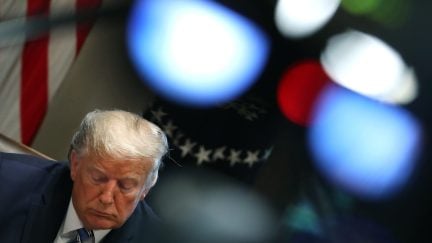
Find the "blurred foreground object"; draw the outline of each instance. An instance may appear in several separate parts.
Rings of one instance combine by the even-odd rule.
[[[371,98],[390,103],[403,104],[409,103],[415,99],[417,95],[417,79],[413,69],[407,66],[399,53],[381,40],[371,35],[354,30],[350,30],[341,34],[336,35],[331,38],[321,56],[321,61],[325,70],[335,82],[347,88]]]
[[[279,83],[277,91],[277,96],[279,108],[286,117],[293,122],[300,125],[307,126],[310,124],[316,102],[321,92],[331,81],[330,77],[327,74],[318,60],[310,59],[298,61],[298,62],[291,66],[286,70]]]
[[[268,242],[275,232],[277,226],[274,213],[263,199],[256,194],[227,177],[217,175],[204,170],[192,169],[173,174],[165,179],[156,190],[154,205],[158,205],[156,210],[161,212],[160,216],[166,223],[170,234],[164,234],[158,242],[182,242],[197,243],[201,242],[214,243],[251,243]]]
[[[400,191],[410,178],[415,165],[421,145],[421,127],[413,116],[399,107],[381,103],[355,93],[336,85],[331,85],[324,91],[319,100],[309,134],[309,144],[317,168],[329,181],[361,198],[378,200],[387,198]]]
[[[249,89],[259,76],[266,63],[270,45],[266,35],[250,20],[228,8],[214,1],[204,0],[185,0],[181,1],[161,0],[136,1],[130,15],[128,27],[127,40],[130,55],[134,65],[145,83],[159,95],[174,102],[189,106],[204,107],[219,105],[233,100]]]
[[[294,0],[278,0],[275,9],[275,22],[278,29],[284,36],[295,39],[307,37],[315,33],[321,28],[332,18],[339,6],[341,0],[300,0],[302,1]]]
[[[401,26],[406,23],[410,16],[413,5],[414,0],[361,0],[363,1],[355,0],[342,0],[342,8],[354,15],[362,16],[379,24],[389,28],[396,28]]]

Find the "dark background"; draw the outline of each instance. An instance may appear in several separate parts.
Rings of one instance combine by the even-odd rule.
[[[341,234],[349,235],[354,231],[363,237],[351,239],[347,236],[341,239],[335,238],[331,240],[311,238],[303,242],[370,242],[393,242],[385,240],[380,241],[379,233],[375,234],[372,225],[376,224],[385,229],[395,238],[395,242],[407,243],[416,242],[429,242],[430,236],[428,226],[432,203],[430,154],[429,149],[429,126],[431,117],[429,105],[432,97],[429,93],[432,74],[430,59],[432,51],[429,46],[432,40],[431,28],[432,18],[430,14],[432,3],[426,0],[408,1],[410,7],[406,9],[407,17],[401,24],[394,26],[385,25],[365,16],[353,15],[340,8],[328,24],[318,32],[308,37],[296,40],[281,36],[274,25],[273,14],[276,1],[237,1],[221,0],[219,2],[253,20],[270,36],[272,47],[269,62],[254,86],[238,100],[254,96],[266,101],[269,112],[266,122],[257,124],[252,133],[243,131],[242,124],[228,118],[227,112],[215,109],[197,109],[170,103],[161,97],[156,97],[173,111],[171,116],[200,135],[203,143],[211,141],[215,136],[206,133],[205,130],[220,131],[231,134],[220,139],[243,142],[245,147],[261,143],[274,146],[273,152],[268,160],[252,168],[238,166],[234,168],[222,162],[207,167],[210,169],[227,174],[251,187],[267,199],[283,221],[291,207],[297,204],[302,197],[311,201],[321,223],[325,225],[328,217],[344,217],[355,218],[356,223],[340,219],[339,225],[329,230]],[[329,37],[349,29],[354,29],[377,36],[400,53],[408,65],[414,68],[419,84],[419,95],[412,103],[402,106],[419,120],[423,130],[423,147],[413,176],[402,192],[391,198],[380,201],[369,201],[346,194],[350,203],[343,202],[335,196],[338,192],[347,193],[325,181],[314,167],[312,159],[306,143],[307,127],[296,125],[282,116],[277,106],[276,99],[277,82],[288,66],[305,59],[318,59]],[[283,225],[279,235],[280,239],[296,241],[289,226]],[[168,161],[167,167],[162,173],[162,178],[167,171],[180,169]],[[181,163],[193,165],[193,163],[177,158]],[[343,226],[352,224],[352,229],[345,230]],[[174,145],[172,156],[176,159]],[[368,223],[358,223],[364,218]],[[371,240],[365,235],[372,234]],[[214,116],[208,114],[218,114]]]

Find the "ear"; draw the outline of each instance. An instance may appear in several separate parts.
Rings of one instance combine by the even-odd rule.
[[[158,174],[157,171],[155,176],[153,176],[153,179],[149,185],[149,186],[146,187],[143,191],[140,197],[140,200],[144,200],[145,197],[153,186],[155,185],[158,178]]]
[[[153,173],[155,173],[155,176],[154,174],[153,179],[150,184],[149,189],[153,187],[156,183],[158,178],[158,172],[157,171]]]
[[[75,150],[72,150],[70,156],[70,174],[72,181],[75,181],[75,177],[76,179],[79,163],[79,161],[78,156]]]
[[[149,187],[148,187],[144,189],[140,196],[140,199],[141,201],[144,200],[144,199],[148,193],[150,189]]]

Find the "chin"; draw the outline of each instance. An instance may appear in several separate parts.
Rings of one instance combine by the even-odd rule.
[[[86,228],[97,230],[110,229],[115,229],[120,227],[122,225],[117,222],[110,220],[102,218],[94,217],[96,218],[91,217],[93,218],[88,219]]]
[[[98,230],[115,229],[119,227],[119,226],[115,224],[106,224],[102,223],[104,224],[98,223],[90,223],[89,225],[89,229],[90,228],[94,230]]]

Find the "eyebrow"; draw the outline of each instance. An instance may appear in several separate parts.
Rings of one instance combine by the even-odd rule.
[[[119,181],[126,182],[124,181],[129,181],[137,183],[139,182],[136,178],[130,177],[126,177],[124,178],[120,178]]]
[[[134,177],[132,176],[128,176],[126,177],[118,178],[119,181],[130,180],[135,181],[137,184],[139,181],[139,176]],[[90,167],[90,169],[102,174],[107,177],[109,177],[104,171],[104,170],[99,168],[99,167],[93,165],[93,166]]]

